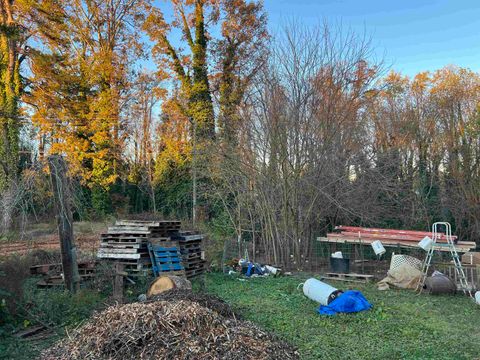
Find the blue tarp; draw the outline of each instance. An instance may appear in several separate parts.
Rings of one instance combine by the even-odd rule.
[[[248,267],[245,273],[245,277],[249,277],[254,274],[261,275],[265,274],[264,273],[264,272],[259,264],[250,262],[248,263]]]
[[[320,315],[334,315],[338,313],[347,313],[358,312],[370,309],[372,306],[362,294],[360,291],[350,290],[345,292],[335,299],[327,306],[320,306],[317,311]]]

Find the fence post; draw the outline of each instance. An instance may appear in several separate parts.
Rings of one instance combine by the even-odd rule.
[[[51,155],[48,159],[51,177],[58,228],[61,247],[62,265],[65,283],[67,289],[72,292],[76,292],[79,288],[80,277],[78,271],[77,258],[76,249],[74,245],[73,228],[73,219],[71,209],[71,193],[69,187],[69,182],[67,176],[67,165],[63,157],[59,155]]]

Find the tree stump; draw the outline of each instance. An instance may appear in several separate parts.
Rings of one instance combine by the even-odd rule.
[[[183,277],[171,275],[165,275],[157,278],[153,281],[149,288],[147,292],[147,297],[149,298],[155,295],[157,295],[172,289],[178,289],[191,290],[192,288],[190,281]]]

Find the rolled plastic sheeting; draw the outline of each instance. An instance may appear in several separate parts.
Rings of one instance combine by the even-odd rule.
[[[318,280],[314,278],[309,278],[303,285],[303,289],[304,295],[310,299],[319,303],[322,305],[327,305],[341,293],[341,291],[335,288],[328,284]]]

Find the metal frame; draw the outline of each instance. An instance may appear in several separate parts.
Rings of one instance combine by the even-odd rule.
[[[422,292],[428,273],[429,268],[430,268],[434,252],[438,246],[447,247],[447,251],[449,251],[453,259],[456,273],[460,283],[461,289],[466,295],[472,296],[471,288],[468,282],[460,259],[454,243],[454,239],[452,236],[451,225],[447,222],[435,222],[432,226],[432,245],[428,251],[422,267],[422,276],[418,284],[417,291]],[[445,228],[445,235],[447,242],[446,244],[437,243],[437,239],[441,238],[444,234],[439,230],[440,226]]]

